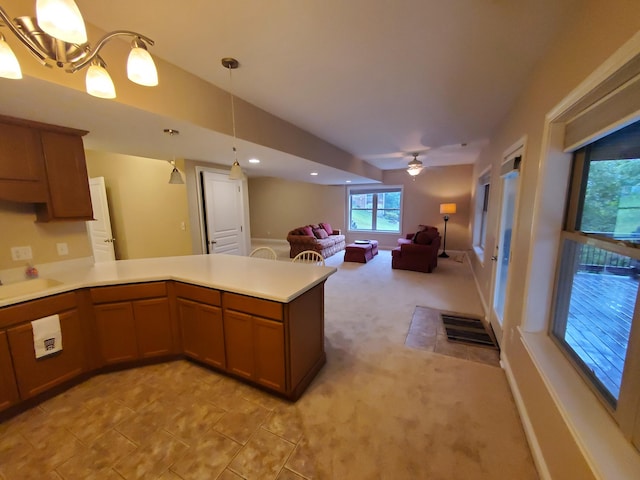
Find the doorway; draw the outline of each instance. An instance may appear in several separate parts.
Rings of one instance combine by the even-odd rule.
[[[95,264],[96,263],[115,260],[115,252],[114,245],[115,239],[112,234],[112,230],[104,177],[90,178],[90,193],[93,210],[94,221],[86,221],[87,229],[91,242]]]
[[[509,277],[512,254],[512,242],[516,221],[515,212],[517,211],[521,160],[524,147],[520,147],[513,153],[507,156],[501,167],[501,205],[499,226],[494,255],[490,258],[495,262],[492,301],[492,307],[490,313],[490,322],[497,340],[501,344],[506,303],[508,298]]]
[[[200,176],[202,192],[202,203],[204,223],[203,233],[205,246],[205,253],[212,253],[242,255],[247,255],[245,242],[244,225],[244,205],[242,183],[236,180],[229,180],[228,174],[224,174],[207,171],[201,171]]]

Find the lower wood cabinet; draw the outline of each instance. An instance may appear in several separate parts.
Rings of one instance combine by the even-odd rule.
[[[138,359],[169,355],[176,352],[171,311],[165,283],[136,284],[110,287],[91,288],[91,296],[94,303],[94,312],[99,346],[104,364],[113,364],[132,361]],[[127,301],[112,301],[120,298]]]
[[[220,307],[208,305],[182,298],[177,299],[183,352],[187,356],[202,362],[222,369],[226,367],[222,312]]]
[[[225,342],[227,354],[227,371],[251,380],[265,386],[282,392],[286,392],[285,367],[284,328],[282,322],[258,317],[244,313],[231,310],[225,310],[224,317],[224,324]]]
[[[5,410],[5,409],[18,403],[19,397],[15,379],[12,360],[10,355],[8,342],[6,332],[0,332],[0,411]]]
[[[36,360],[33,342],[33,331],[30,322],[8,329],[7,334],[16,375],[17,384],[20,396],[23,400],[32,397],[57,385],[72,379],[85,371],[86,365],[84,351],[85,347],[84,343],[83,326],[77,308],[59,313],[63,351]]]

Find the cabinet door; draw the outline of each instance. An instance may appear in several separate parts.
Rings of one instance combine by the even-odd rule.
[[[235,311],[225,310],[224,315],[224,330],[225,346],[227,362],[227,371],[249,379],[254,379],[253,336],[253,320],[251,316],[246,314],[240,313]]]
[[[93,216],[88,178],[82,136],[49,131],[41,131],[41,138],[49,190],[49,202],[45,205],[39,206],[37,211],[38,221],[63,220],[91,220]]]
[[[167,298],[155,298],[157,299],[139,300],[133,302],[133,310],[135,322],[135,328],[139,354],[144,358],[172,354],[171,314],[170,313],[169,302]]]
[[[13,366],[9,350],[7,335],[5,332],[0,332],[0,411],[1,411],[15,404],[19,401],[19,397],[13,370]]]
[[[105,364],[112,364],[135,360],[139,357],[137,344],[133,310],[131,302],[124,302],[120,303],[103,304],[94,306],[95,318],[102,358]]]
[[[255,367],[255,380],[259,383],[271,388],[284,392],[286,388],[285,382],[284,337],[284,329],[282,323],[253,316],[254,355]]]
[[[84,345],[83,330],[78,313],[76,309],[59,313],[62,338],[63,351],[36,360],[33,342],[33,331],[30,323],[25,324],[12,328],[7,331],[20,396],[23,400],[29,398],[77,376],[85,370]]]
[[[48,193],[45,177],[44,163],[38,130],[23,126],[0,123],[0,198],[20,202],[46,202],[48,198]]]
[[[213,366],[221,368],[225,367],[225,356],[222,313],[220,308],[182,299],[178,299],[178,304],[183,353],[190,357]]]

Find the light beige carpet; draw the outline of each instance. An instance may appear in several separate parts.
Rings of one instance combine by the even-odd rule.
[[[340,270],[326,282],[326,334],[327,364],[296,405],[319,479],[533,479],[537,476],[521,424],[503,370],[496,367],[404,346],[412,313],[417,305],[478,315],[483,312],[468,265],[448,259],[441,262],[433,274],[391,270],[390,251],[383,251],[368,264],[343,263],[341,253],[326,261]]]

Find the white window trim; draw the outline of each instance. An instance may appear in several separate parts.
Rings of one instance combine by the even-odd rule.
[[[550,320],[550,307],[564,211],[559,205],[563,205],[571,166],[571,154],[564,153],[564,125],[562,118],[571,108],[629,63],[640,53],[640,32],[638,32],[546,116],[543,134],[539,172],[531,233],[531,248],[528,261],[523,316],[523,327],[518,329],[522,341],[576,442],[597,478],[636,478],[640,469],[640,454],[626,438],[605,407],[553,342],[547,331]],[[521,399],[517,383],[512,375],[507,356],[503,361],[518,405],[542,478],[550,478],[535,434],[528,420],[527,412]],[[632,118],[624,118],[619,123],[630,123]]]
[[[480,193],[482,193],[484,200],[484,192],[479,192],[479,187],[486,185],[479,182],[484,177],[489,176],[489,184],[491,193],[491,165],[483,170],[477,177],[476,184],[476,194],[474,216],[473,249],[475,254],[482,266],[484,266],[487,227],[486,223],[488,219],[488,213],[485,219],[485,246],[481,246],[481,219],[478,223],[478,219],[482,217],[482,213],[484,205],[480,201]]]
[[[404,189],[403,185],[377,185],[373,186],[363,185],[356,185],[347,187],[346,204],[346,214],[347,218],[345,222],[347,226],[347,232],[352,232],[356,233],[363,232],[369,232],[376,235],[390,235],[395,236],[399,235],[402,231],[404,196]],[[391,190],[400,190],[401,198],[399,210],[399,231],[397,232],[376,230],[370,230],[352,229],[350,219],[351,221],[350,199],[352,192],[356,193],[365,190],[371,192],[379,191],[379,192]]]

